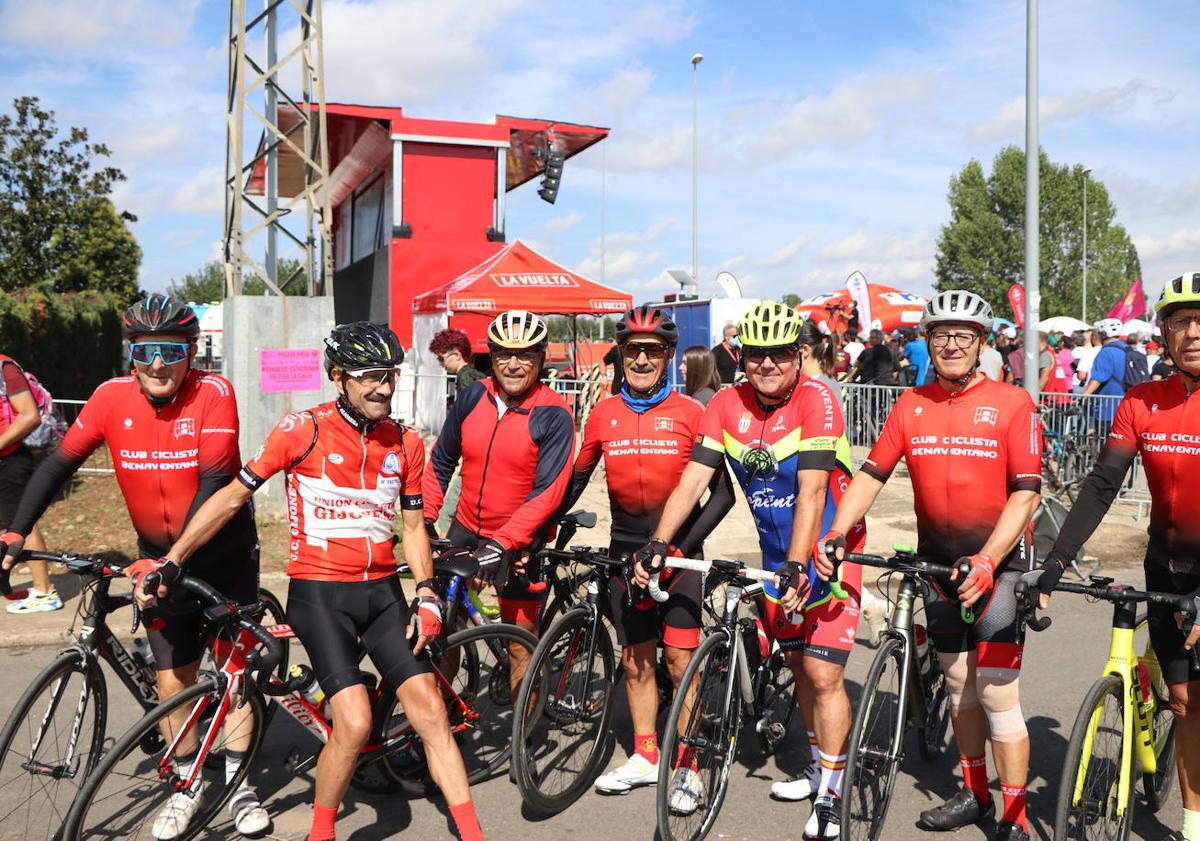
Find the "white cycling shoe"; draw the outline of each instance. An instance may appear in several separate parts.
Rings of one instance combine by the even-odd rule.
[[[817,792],[820,779],[820,769],[818,763],[811,763],[802,775],[785,781],[774,782],[771,787],[771,795],[777,799],[788,801],[802,801],[812,798]]]
[[[656,784],[658,775],[658,765],[651,763],[641,755],[636,753],[622,765],[606,773],[597,779],[594,785],[598,791],[610,794],[621,794],[626,793],[637,787]]]
[[[248,788],[240,788],[231,798],[228,808],[236,830],[241,836],[254,838],[265,834],[271,827],[272,822],[269,813],[259,802],[254,792]]]
[[[841,798],[831,792],[827,792],[816,799],[814,803],[813,810],[805,826],[803,838],[807,841],[834,841],[840,837]]]
[[[151,830],[153,837],[159,841],[173,841],[185,833],[200,804],[203,787],[199,787],[193,793],[175,792],[168,800],[155,819]]]
[[[703,788],[700,776],[696,771],[689,767],[682,767],[675,770],[672,780],[668,806],[672,813],[683,816],[691,815],[698,809],[703,795]]]

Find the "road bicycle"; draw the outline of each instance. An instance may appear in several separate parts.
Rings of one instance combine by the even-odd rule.
[[[943,752],[951,716],[944,674],[927,641],[923,645],[919,638],[924,630],[917,625],[918,599],[924,602],[930,598],[931,578],[948,578],[955,569],[920,559],[910,547],[897,545],[893,557],[851,553],[845,557],[848,562],[887,570],[880,580],[899,574],[900,582],[894,601],[886,587],[879,588],[885,599],[893,602],[890,621],[866,676],[851,725],[843,785],[841,823],[843,839],[873,841],[884,838],[883,830],[901,763],[905,759],[909,731],[915,732],[918,751],[929,762]],[[974,616],[964,607],[963,620],[972,621]],[[965,576],[971,571],[960,567],[959,572]]]
[[[112,740],[107,737],[109,699],[106,677],[99,663],[106,662],[138,707],[147,712],[159,703],[153,659],[147,647],[136,645],[129,652],[108,626],[107,619],[110,613],[133,604],[132,593],[111,594],[113,579],[124,579],[124,570],[98,557],[24,550],[19,561],[39,560],[60,563],[84,580],[75,620],[81,624],[77,634],[74,622],[68,632],[72,642],[58,653],[20,695],[0,732],[0,820],[7,837],[48,838],[57,833],[78,790]],[[257,612],[271,623],[282,622],[283,613],[278,601],[271,593],[260,588]],[[147,733],[139,747],[147,752],[161,748],[161,739],[157,733]],[[0,571],[0,595],[12,594],[8,572]],[[131,634],[136,632],[141,619],[135,605]],[[282,673],[288,667],[285,658],[278,663]]]
[[[665,723],[656,795],[657,828],[662,841],[699,841],[710,831],[720,812],[743,725],[752,721],[763,755],[770,757],[785,737],[796,705],[794,677],[777,645],[764,653],[759,623],[738,609],[744,604],[762,604],[762,582],[776,580],[777,574],[733,561],[666,558],[665,566],[699,571],[718,586],[725,585],[722,613],[717,614],[706,597],[703,605],[711,620],[703,630],[704,638],[681,677],[680,687],[692,687],[694,691],[677,693]],[[691,789],[681,798],[679,774],[688,774]],[[650,592],[658,600],[656,583],[652,577]],[[672,759],[682,754],[685,761],[676,767]]]
[[[1054,838],[1058,841],[1073,839],[1126,839],[1130,836],[1135,806],[1132,794],[1139,774],[1147,808],[1157,813],[1168,796],[1174,771],[1175,720],[1170,708],[1168,689],[1149,639],[1146,615],[1137,615],[1137,606],[1143,603],[1169,606],[1183,614],[1186,634],[1196,620],[1197,604],[1191,595],[1140,591],[1093,574],[1086,585],[1059,581],[1054,590],[1079,594],[1093,601],[1105,601],[1114,605],[1108,656],[1101,674],[1085,696],[1073,726],[1065,754],[1055,818]],[[1032,617],[1040,569],[1024,575],[1017,585],[1017,594]],[[1050,616],[1029,619],[1029,628],[1039,632],[1051,624]],[[1193,650],[1193,663],[1199,654]]]
[[[301,665],[284,681],[272,673],[293,633],[287,624],[259,627],[245,607],[229,604],[207,584],[183,575],[176,585],[208,603],[206,617],[223,627],[234,644],[215,670],[204,674],[197,684],[153,708],[107,751],[74,800],[65,825],[63,841],[91,838],[153,839],[153,822],[169,803],[176,809],[181,797],[192,801],[193,815],[177,839],[187,841],[214,820],[253,763],[261,746],[267,702],[272,699],[321,743],[327,741],[332,729],[327,703],[313,704],[303,690],[314,681],[311,669]],[[471,783],[492,774],[507,758],[511,728],[503,714],[512,705],[506,664],[491,659],[514,642],[532,651],[535,639],[524,630],[503,624],[488,624],[460,631],[431,644],[434,677],[447,704],[451,729],[461,749]],[[356,766],[355,783],[371,788],[365,773],[369,768],[405,790],[426,792],[428,771],[415,731],[397,701],[394,688],[366,678],[372,706],[373,728]],[[474,575],[478,567],[470,557],[455,555],[437,560],[436,573],[463,579]],[[232,732],[226,716],[234,706],[248,707],[252,733]],[[311,768],[315,755],[301,761],[293,752],[285,766],[291,774]],[[149,753],[142,744],[159,732],[165,736]],[[200,745],[194,757],[182,762],[177,758],[194,743]],[[451,674],[443,665],[454,662]]]

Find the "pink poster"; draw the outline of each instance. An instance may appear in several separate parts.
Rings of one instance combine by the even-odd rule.
[[[260,392],[265,393],[304,391],[314,391],[320,389],[322,369],[319,349],[304,348],[302,349],[260,349]]]

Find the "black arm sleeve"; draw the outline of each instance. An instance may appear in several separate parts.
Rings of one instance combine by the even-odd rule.
[[[232,476],[216,473],[202,473],[199,478],[196,493],[188,511],[185,522],[185,528],[200,507],[218,490],[228,484]]]
[[[82,465],[84,458],[74,459],[67,456],[57,449],[43,461],[30,479],[24,491],[19,505],[10,527],[13,532],[27,536],[49,506],[62,486]]]
[[[1082,546],[1098,527],[1117,495],[1134,456],[1106,446],[1102,451],[1092,471],[1083,482],[1077,500],[1070,510],[1047,560],[1052,557],[1067,561],[1074,560]]]
[[[736,503],[733,486],[728,470],[721,467],[716,470],[709,486],[710,494],[708,499],[694,516],[689,519],[675,536],[672,543],[680,548],[685,557],[695,557],[695,553],[700,551],[706,538],[724,518]]]
[[[556,523],[570,511],[584,491],[594,471],[595,465],[591,469],[584,471],[575,471],[573,475],[562,504],[551,522]]]

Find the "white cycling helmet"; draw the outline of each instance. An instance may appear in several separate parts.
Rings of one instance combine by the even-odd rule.
[[[1099,332],[1106,338],[1113,338],[1120,337],[1123,332],[1123,323],[1120,319],[1112,318],[1107,318],[1099,321],[1095,324],[1095,329]]]
[[[927,333],[931,327],[945,323],[971,324],[983,332],[991,331],[994,319],[991,307],[985,300],[976,294],[966,290],[951,290],[938,293],[925,305],[919,326]]]

